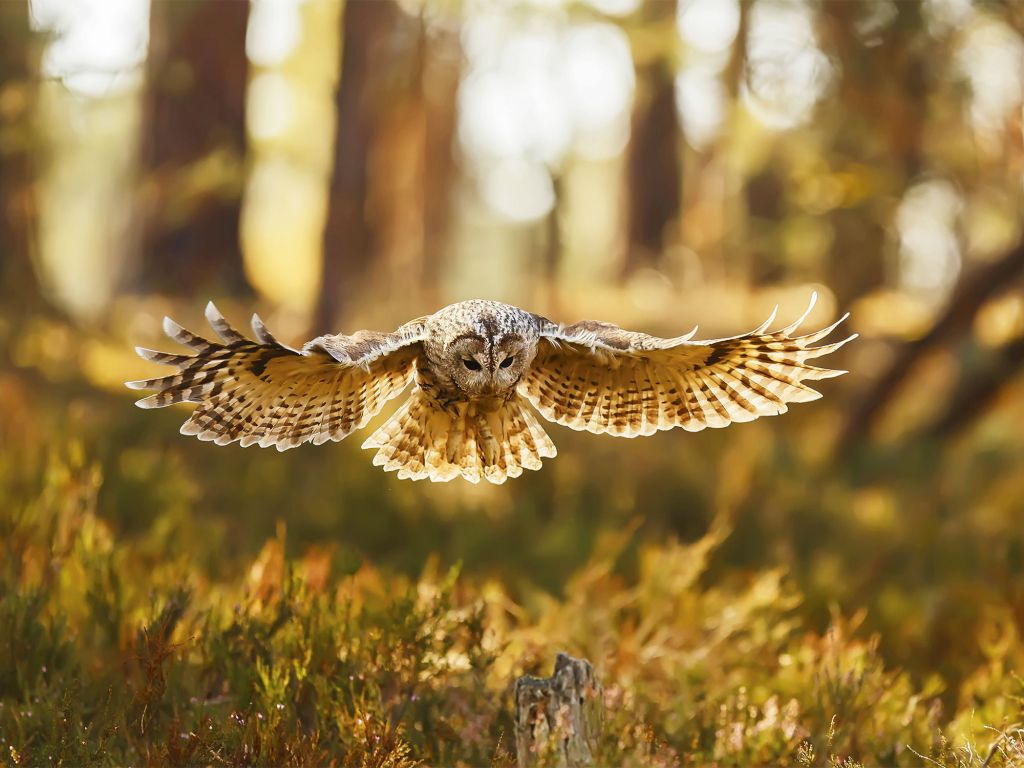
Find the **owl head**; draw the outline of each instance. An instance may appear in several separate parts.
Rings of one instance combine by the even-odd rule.
[[[457,304],[450,313],[440,312],[438,336],[442,343],[436,346],[429,357],[435,374],[469,396],[484,396],[500,394],[516,386],[523,373],[528,369],[536,354],[538,337],[535,325],[528,314],[514,307],[493,302],[480,301]]]

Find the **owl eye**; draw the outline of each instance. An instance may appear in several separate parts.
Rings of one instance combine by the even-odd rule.
[[[482,367],[480,363],[473,359],[463,359],[463,363],[465,367],[469,370],[474,371],[479,371]]]
[[[507,368],[514,362],[514,358],[515,357],[511,356],[506,358],[498,365],[502,368]]]

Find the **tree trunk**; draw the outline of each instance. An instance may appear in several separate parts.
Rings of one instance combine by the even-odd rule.
[[[136,289],[190,295],[202,288],[234,294],[247,288],[239,239],[239,227],[246,149],[245,105],[248,71],[245,43],[249,9],[248,0],[156,0],[152,3],[142,152],[143,198],[141,253],[134,281]]]
[[[393,0],[346,0],[342,21],[342,65],[336,100],[336,128],[335,159],[329,194],[329,211],[323,239],[323,266],[320,290],[314,318],[314,328],[323,333],[332,327],[361,282],[376,253],[377,244],[367,207],[370,186],[369,171],[370,155],[380,112],[388,106],[387,91],[395,63],[396,31],[404,14]]]
[[[558,653],[553,674],[550,678],[520,677],[515,684],[515,729],[518,768],[527,768],[539,759],[545,764],[576,768],[593,765],[603,718],[603,689],[589,661],[574,658],[564,653]]]
[[[682,159],[680,151],[682,132],[676,108],[674,66],[667,56],[659,55],[637,67],[637,103],[634,111],[627,163],[628,195],[628,248],[623,269],[624,277],[641,267],[657,264],[666,246],[679,238],[671,235],[670,226],[678,221],[682,189]],[[669,25],[674,36],[676,3],[665,1],[650,4],[647,8],[651,25]]]
[[[440,303],[440,279],[447,250],[451,220],[453,187],[457,177],[453,143],[457,125],[457,98],[462,68],[462,53],[459,33],[460,29],[437,30],[433,36],[428,36],[421,91],[426,113],[425,127],[423,179],[423,215],[422,292],[429,307]]]
[[[920,3],[895,3],[896,15],[876,48],[866,49],[857,30],[868,3],[821,3],[820,14],[824,50],[834,51],[837,60],[849,63],[842,68],[835,101],[847,106],[849,113],[856,117],[841,129],[834,141],[834,150],[844,157],[852,147],[875,146],[874,142],[865,139],[865,133],[887,149],[887,158],[849,156],[849,162],[884,166],[893,171],[893,187],[888,194],[901,194],[912,184],[923,168],[924,129],[927,122],[931,84],[943,63],[934,59],[935,44],[924,45],[921,38],[927,35]],[[880,192],[861,205],[837,208],[829,214],[835,232],[824,275],[840,306],[846,306],[856,299],[886,284],[886,245],[889,224],[879,217],[877,206],[886,193]],[[878,120],[877,115],[886,115],[888,119]]]
[[[1018,337],[997,349],[989,365],[971,374],[964,373],[944,413],[926,430],[925,435],[934,442],[947,440],[957,435],[986,414],[1007,387],[1015,383],[1015,378],[1024,367],[1024,337]]]
[[[372,275],[391,290],[389,296],[380,296],[377,305],[394,299],[405,305],[435,302],[448,233],[455,168],[452,144],[456,121],[456,100],[462,61],[458,29],[428,24],[425,18],[407,15],[394,0],[347,0],[342,18],[342,67],[336,102],[337,118],[335,160],[330,187],[328,220],[324,231],[322,280],[313,323],[315,333],[333,329]]]
[[[34,175],[32,171],[32,154],[35,148],[35,134],[33,126],[38,78],[39,43],[29,27],[29,12],[27,0],[20,2],[0,2],[0,80],[12,96],[8,101],[13,106],[0,125],[0,205],[0,303],[7,318],[14,323],[40,302],[38,284],[32,262],[34,191]]]
[[[839,444],[840,453],[846,455],[869,434],[875,422],[922,357],[929,351],[969,330],[978,311],[986,301],[1024,273],[1024,241],[1000,259],[977,269],[971,274],[962,278],[946,309],[925,336],[904,346],[888,369],[850,410]]]

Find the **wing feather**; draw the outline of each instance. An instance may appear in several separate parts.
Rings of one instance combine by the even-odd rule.
[[[564,327],[538,317],[541,339],[538,355],[520,383],[519,390],[545,418],[578,430],[632,437],[678,426],[692,432],[786,412],[790,402],[808,402],[822,395],[804,382],[839,376],[846,372],[809,365],[808,361],[834,352],[857,336],[813,347],[837,328],[849,315],[818,331],[794,337],[815,304],[816,294],[805,311],[796,321],[777,331],[769,331],[776,312],[751,333],[722,339],[691,342],[694,332],[670,339],[629,331],[608,323],[587,321]]]
[[[211,302],[204,313],[221,342],[212,342],[189,331],[166,317],[163,328],[170,337],[192,350],[194,355],[177,355],[140,348],[136,351],[145,359],[178,368],[173,375],[125,383],[130,388],[156,391],[136,403],[143,408],[163,407],[183,401],[199,404],[181,428],[181,433],[223,445],[237,441],[243,446],[257,445],[285,450],[309,441],[318,444],[331,440],[340,440],[365,424],[392,398],[400,394],[412,379],[424,334],[422,319],[411,322],[391,334],[363,331],[350,336],[320,336],[297,351],[278,342],[256,314],[251,322],[256,341],[250,340],[233,328]]]

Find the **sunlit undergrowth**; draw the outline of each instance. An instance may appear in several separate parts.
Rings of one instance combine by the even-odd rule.
[[[877,765],[1004,766],[1024,764],[1020,715],[1024,685],[998,652],[955,694],[953,711],[939,703],[945,684],[938,676],[915,683],[907,673],[886,665],[857,617],[834,616],[829,632],[815,633],[800,616],[801,595],[783,570],[768,570],[722,581],[703,579],[708,561],[732,533],[727,498],[707,534],[694,543],[641,543],[632,568],[621,568],[623,551],[636,537],[636,526],[600,534],[589,560],[555,598],[538,588],[514,594],[498,580],[444,569],[431,559],[416,579],[373,567],[340,568],[327,548],[312,547],[294,557],[286,555],[284,523],[252,562],[201,567],[216,558],[217,539],[152,509],[134,534],[117,533],[98,504],[103,479],[97,466],[74,441],[47,451],[6,444],[0,453],[0,542],[0,759],[15,765],[308,765],[375,766],[515,764],[511,688],[520,673],[548,674],[556,651],[566,650],[594,661],[605,686],[607,711],[599,764],[644,766]],[[1013,634],[993,637],[992,643],[1020,644]]]

